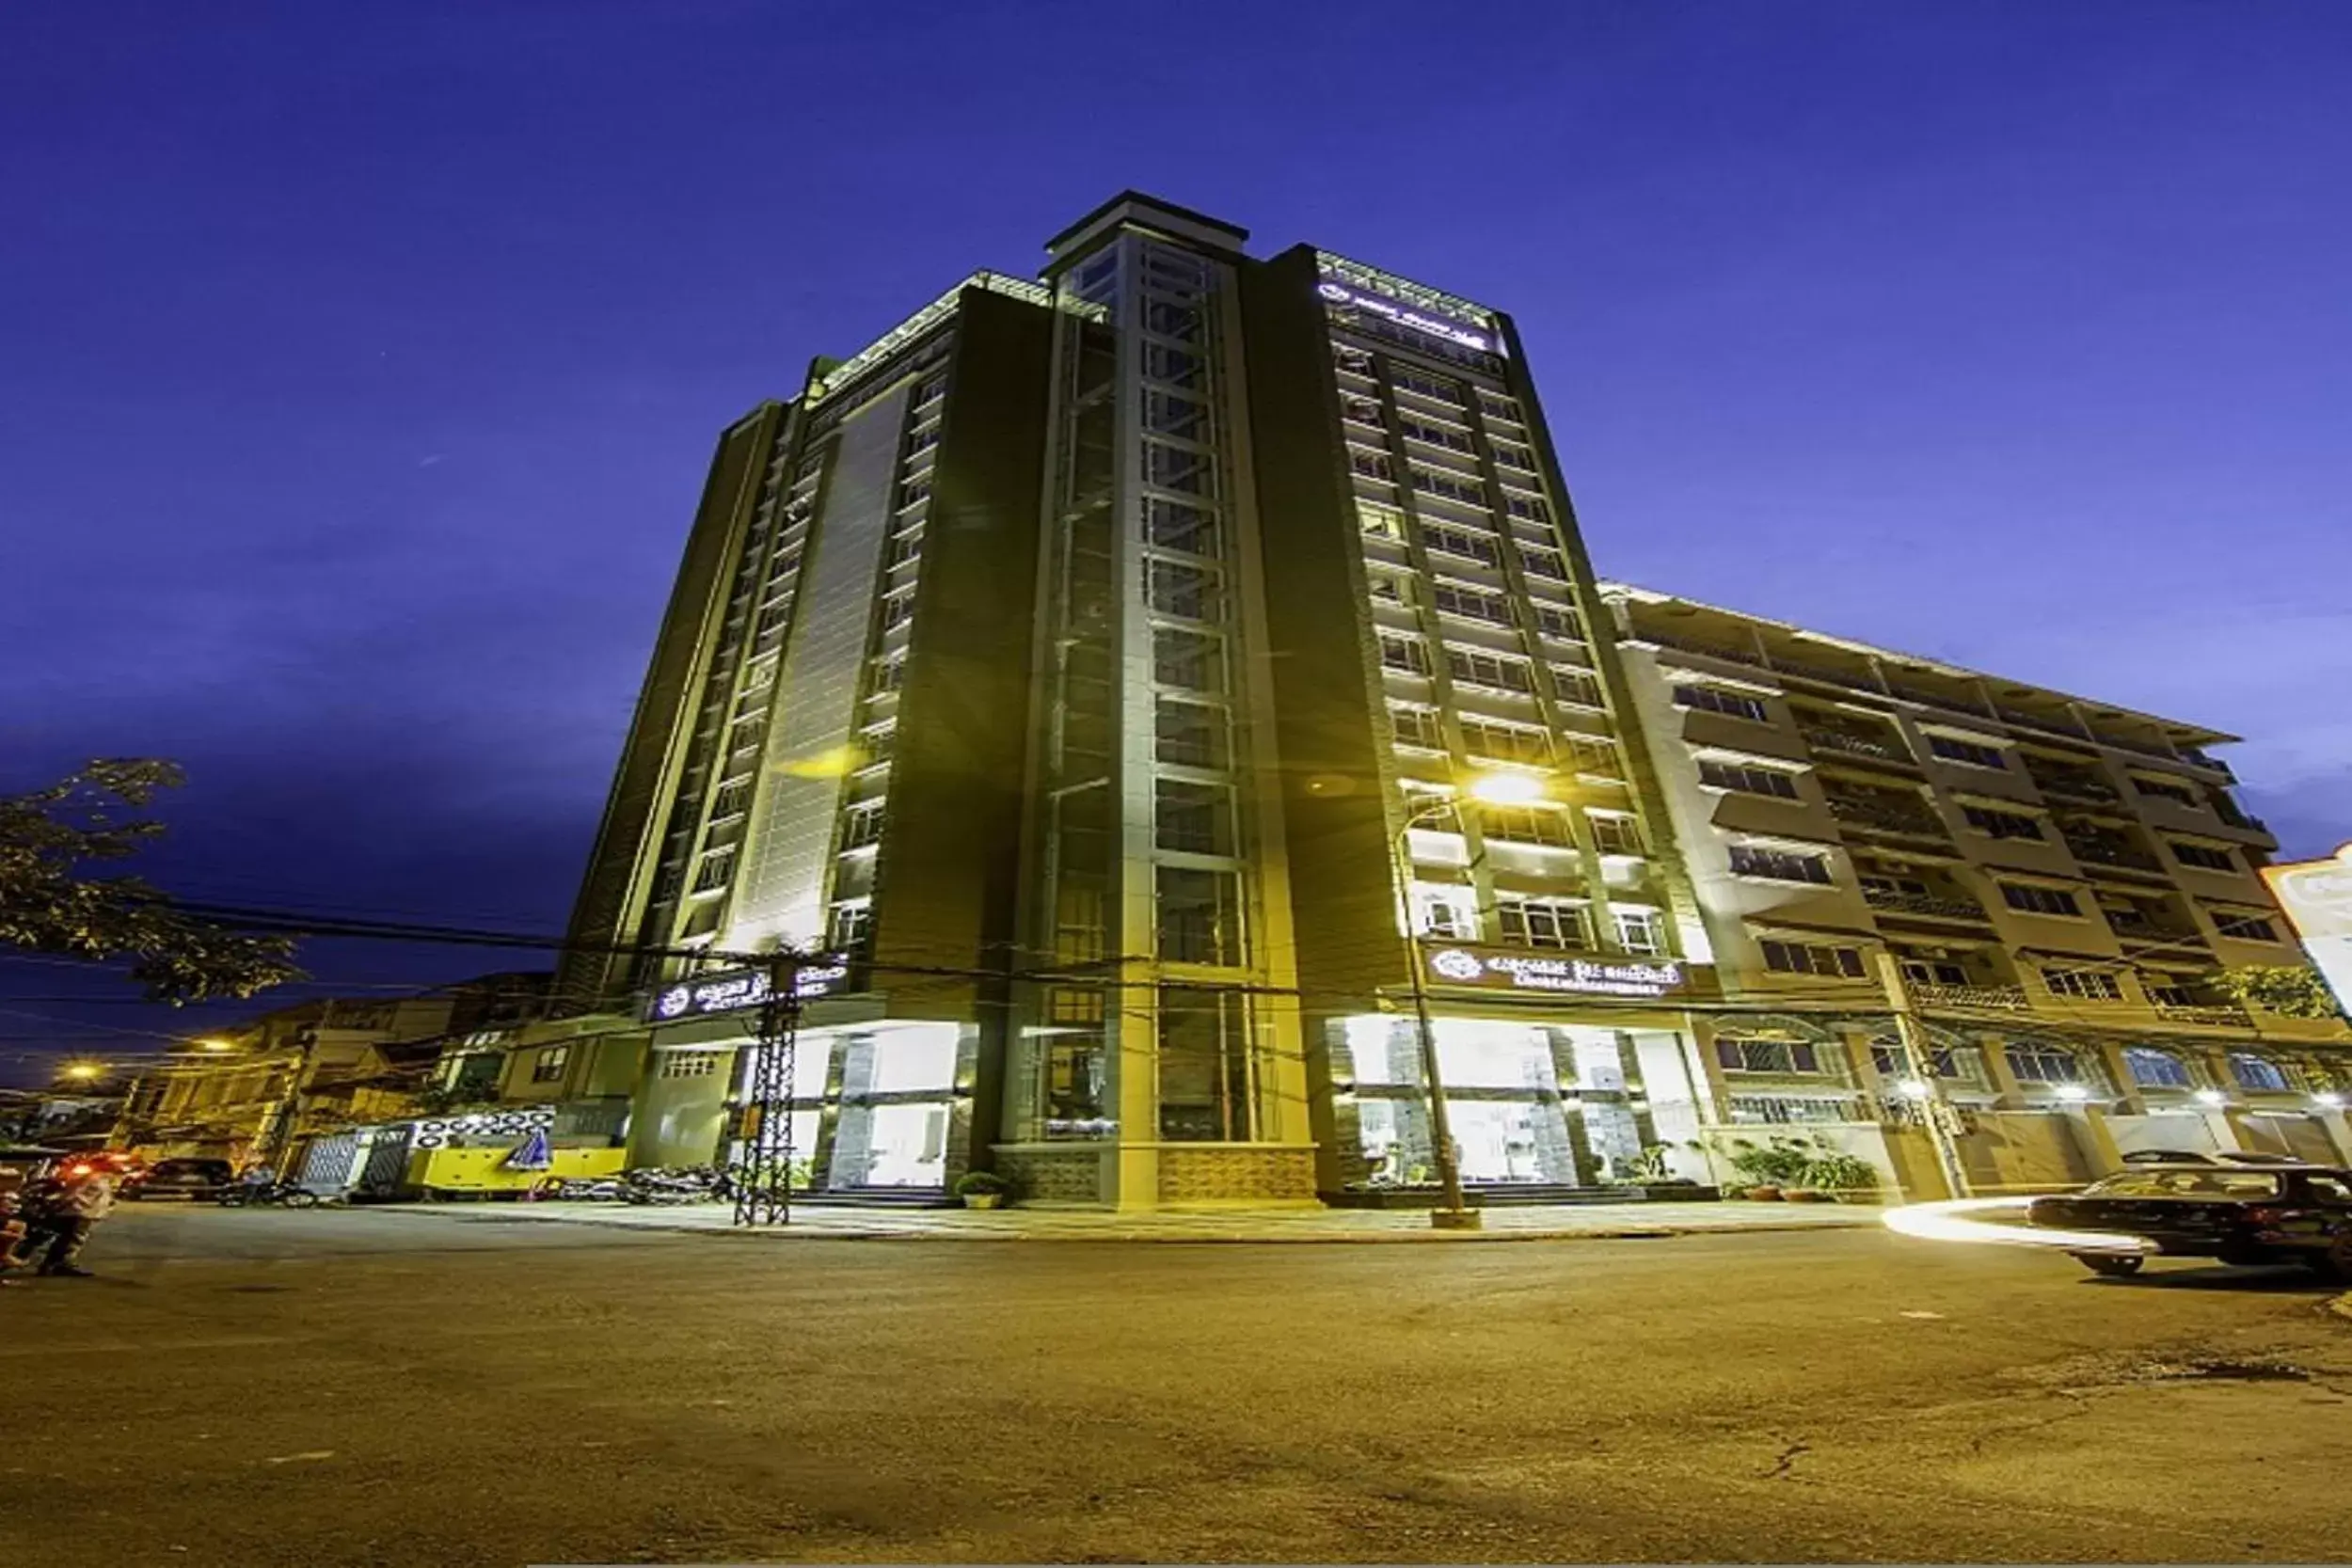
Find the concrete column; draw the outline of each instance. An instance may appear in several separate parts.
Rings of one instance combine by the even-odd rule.
[[[2060,1109],[2077,1147],[2094,1179],[2124,1169],[2120,1150],[2106,1123],[2107,1113],[2095,1106],[2085,1104],[2067,1104]]]
[[[2352,1118],[2342,1109],[2332,1110],[2322,1108],[2312,1112],[2313,1117],[2334,1144],[2341,1159],[2352,1164]]]

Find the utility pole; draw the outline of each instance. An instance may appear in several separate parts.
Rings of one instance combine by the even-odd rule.
[[[1932,1053],[1915,1011],[1898,960],[1892,952],[1882,948],[1875,956],[1887,1002],[1893,1013],[1911,1081],[1923,1086],[1925,1093],[1915,1098],[1950,1197],[1958,1200],[1971,1194],[1958,1141],[1959,1116],[1946,1098],[1939,1076],[1933,1070]]]
[[[734,1172],[734,1225],[739,1227],[789,1223],[792,1148],[791,1106],[795,1071],[797,1031],[801,1009],[798,988],[801,955],[780,951],[764,958],[767,991],[761,1006],[756,1052],[747,1084],[746,1126],[741,1158]]]

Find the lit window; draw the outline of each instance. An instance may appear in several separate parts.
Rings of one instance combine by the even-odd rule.
[[[1684,684],[1674,687],[1674,700],[1678,706],[1695,708],[1757,722],[1769,722],[1769,714],[1761,699],[1747,694],[1697,684]]]
[[[1556,899],[1505,897],[1499,900],[1497,911],[1501,941],[1511,945],[1562,949],[1587,949],[1590,945],[1585,927],[1585,912],[1581,905]]]
[[[1718,1063],[1724,1071],[1790,1075],[1820,1075],[1826,1072],[1818,1048],[1810,1042],[1726,1037],[1719,1037],[1714,1044]]]
[[[2174,854],[2182,864],[2193,867],[2220,871],[2235,871],[2237,864],[2227,850],[2195,843],[2175,841],[2170,844]]]
[[[2080,917],[2082,912],[2074,892],[2041,885],[2004,882],[1999,884],[2004,900],[2010,909],[2024,912],[2068,917]]]
[[[846,953],[862,951],[870,937],[872,926],[872,913],[870,904],[862,901],[835,905],[829,913],[827,945],[834,951]]]
[[[530,1080],[534,1083],[548,1083],[560,1080],[564,1072],[570,1053],[569,1044],[559,1044],[540,1048],[534,1053]]]
[[[1243,962],[1238,879],[1232,872],[1164,865],[1156,868],[1157,955],[1164,961],[1229,966]]]
[[[2190,1088],[2194,1081],[2185,1063],[2171,1053],[2150,1047],[2125,1047],[2121,1053],[2134,1085],[2145,1087]]]
[[[2009,1044],[2004,1051],[2004,1056],[2013,1076],[2023,1083],[2078,1084],[2086,1082],[2086,1074],[2079,1059],[2073,1053],[2058,1047],[2030,1042]]]
[[[2265,1057],[2245,1053],[2233,1053],[2228,1059],[2232,1076],[2241,1088],[2257,1092],[2290,1092],[2294,1085],[2284,1069]]]
[[[1793,775],[1780,769],[1724,762],[1703,757],[1698,764],[1699,778],[1704,784],[1735,792],[1796,800],[1800,798]]]
[[[1778,973],[1804,974],[1848,978],[1865,978],[1867,972],[1862,954],[1857,948],[1809,943],[1765,938],[1759,943],[1767,969]]]
[[[1734,845],[1730,850],[1730,868],[1734,874],[1776,880],[1829,885],[1833,880],[1824,856],[1778,849],[1754,845]]]
[[[1444,651],[1450,675],[1454,681],[1518,693],[1532,692],[1534,685],[1531,668],[1526,660],[1448,644]]]
[[[2044,967],[2040,971],[2044,984],[2053,994],[2089,1001],[2119,1001],[2123,997],[2116,976],[2103,971]]]
[[[1664,925],[1661,917],[1652,910],[1617,908],[1613,912],[1620,944],[1629,952],[1645,956],[1660,956],[1667,951]]]

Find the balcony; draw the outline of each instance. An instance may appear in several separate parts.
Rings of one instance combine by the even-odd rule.
[[[1774,657],[1770,665],[1776,673],[1820,684],[1879,694],[1879,684],[1866,673],[1853,672]]]
[[[1892,742],[1832,729],[1800,726],[1800,733],[1811,749],[1910,765],[1912,759]]]
[[[1891,833],[1903,836],[1934,838],[1949,843],[1949,832],[1940,818],[1922,811],[1908,811],[1869,800],[1831,794],[1826,800],[1831,813],[1841,824],[1865,831]]]
[[[2109,784],[2091,776],[2041,771],[2029,768],[2028,772],[2038,789],[2046,796],[2095,804],[2114,804],[2122,801],[2121,792]]]
[[[1866,888],[1863,893],[1866,902],[1873,909],[1888,913],[1990,924],[1981,905],[1972,900],[1957,897]]]
[[[2029,998],[2022,988],[2004,986],[1962,986],[1914,983],[1908,988],[1918,1006],[2012,1011],[2026,1011],[2030,1009]]]
[[[2004,722],[2013,726],[2031,729],[2077,740],[2088,739],[2086,732],[2069,721],[1995,705],[1995,714]]]
[[[2167,1022],[2191,1025],[2250,1030],[2255,1026],[2249,1014],[2235,1006],[2227,1005],[2167,1003],[2153,1004],[2153,1010],[2158,1018]]]
[[[2163,876],[2169,875],[2154,856],[2135,847],[2111,842],[2084,839],[2063,834],[2065,844],[2072,854],[2085,864],[2149,873]]]
[[[1957,695],[1933,692],[1925,689],[1889,681],[1887,689],[1890,694],[1900,700],[1975,719],[1982,719],[1993,716],[1990,709]]]
[[[1687,637],[1667,634],[1636,626],[1633,640],[1649,641],[1660,646],[1759,668],[1764,667],[1764,659],[1755,651]]]

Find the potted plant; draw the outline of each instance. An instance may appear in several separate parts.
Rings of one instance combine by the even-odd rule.
[[[1855,1203],[1878,1202],[1882,1184],[1881,1173],[1871,1162],[1846,1151],[1831,1149],[1816,1157],[1807,1167],[1806,1180],[1821,1199]]]
[[[991,1210],[1003,1206],[1011,1192],[1010,1184],[1006,1179],[992,1172],[971,1171],[961,1177],[953,1188],[967,1209]]]

